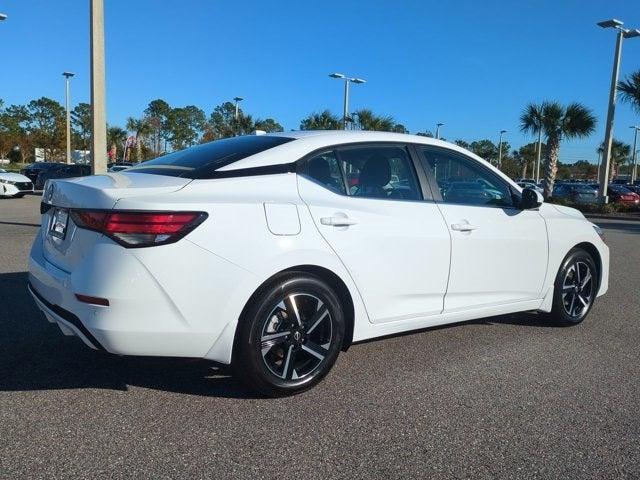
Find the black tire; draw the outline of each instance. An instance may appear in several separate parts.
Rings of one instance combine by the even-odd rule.
[[[333,366],[341,349],[345,331],[344,313],[338,296],[321,278],[301,272],[293,272],[276,279],[259,293],[240,322],[234,360],[234,372],[248,386],[267,396],[287,396],[307,390],[320,382]]]
[[[594,259],[588,252],[579,248],[574,248],[567,255],[562,263],[555,280],[553,305],[550,317],[556,324],[564,326],[577,325],[585,319],[593,306],[599,285],[599,275]]]

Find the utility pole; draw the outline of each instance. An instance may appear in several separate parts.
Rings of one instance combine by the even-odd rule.
[[[623,39],[640,36],[640,31],[636,29],[632,30],[622,28],[623,22],[615,19],[604,21],[596,24],[603,28],[613,28],[617,30],[614,58],[609,96],[607,118],[605,126],[605,134],[603,158],[600,174],[599,201],[604,204],[608,203],[608,186],[613,134],[613,128],[617,88],[619,73]]]
[[[634,138],[632,154],[631,182],[631,184],[634,184],[637,178],[637,149],[636,151],[637,143],[638,131],[640,130],[640,126],[631,126],[634,130]]]
[[[91,91],[92,131],[91,147],[92,169],[93,174],[105,174],[107,169],[106,152],[106,111],[105,88],[105,67],[104,44],[104,13],[103,0],[90,0],[90,39]]]
[[[68,72],[62,72],[65,79],[66,88],[65,93],[66,119],[66,163],[68,164],[72,163],[71,152],[71,144],[70,121],[70,78],[74,76],[74,73],[66,71]]]
[[[343,112],[343,130],[347,129],[349,118],[349,83],[361,84],[366,83],[366,80],[359,78],[352,78],[348,77],[343,74],[339,73],[333,73],[329,75],[332,78],[337,79],[344,80]]]
[[[536,168],[535,179],[537,185],[540,181],[540,174],[541,152],[541,140],[542,128],[540,127],[538,131],[537,151],[536,164]]]
[[[502,130],[500,131],[499,144],[498,163],[498,168],[501,168],[502,152],[502,142],[503,134],[506,133],[506,130]]]

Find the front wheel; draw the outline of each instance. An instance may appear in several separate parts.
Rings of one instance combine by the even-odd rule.
[[[596,296],[598,284],[598,275],[595,263],[591,255],[584,250],[576,248],[571,250],[563,262],[556,278],[554,289],[554,298],[551,316],[554,321],[561,325],[576,325],[584,320],[592,307]]]
[[[281,396],[295,394],[310,388],[319,382],[331,369],[341,349],[345,331],[344,313],[338,297],[330,287],[321,279],[312,275],[294,272],[274,281],[259,294],[240,323],[236,372],[249,386],[268,396]]]

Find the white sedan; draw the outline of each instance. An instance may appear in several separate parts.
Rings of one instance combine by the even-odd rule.
[[[599,229],[576,210],[544,203],[537,191],[522,189],[490,164],[458,146],[430,138],[391,133],[311,131],[237,137],[209,143],[172,153],[119,173],[50,182],[43,196],[41,227],[30,253],[29,290],[47,318],[91,347],[116,354],[195,357],[233,365],[247,383],[267,395],[287,395],[312,387],[330,370],[340,351],[361,340],[437,325],[523,311],[547,312],[550,320],[566,326],[581,322],[608,286],[609,252]]]
[[[4,169],[0,169],[0,197],[15,197],[19,198],[34,191],[33,184],[29,178],[21,174],[17,173],[8,172]]]

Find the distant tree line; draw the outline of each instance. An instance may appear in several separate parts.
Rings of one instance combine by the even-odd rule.
[[[198,106],[173,107],[160,98],[150,102],[139,117],[129,117],[124,126],[111,125],[107,127],[108,154],[111,159],[122,159],[132,161],[144,161],[174,150],[179,150],[196,144],[239,135],[249,134],[256,130],[271,132],[283,131],[283,127],[273,118],[256,118],[238,108],[231,102],[225,102],[215,107],[208,117]],[[561,104],[552,100],[537,104],[531,103],[524,108],[520,118],[520,127],[523,133],[544,139],[541,143],[541,171],[546,196],[550,196],[557,178],[593,178],[597,176],[597,167],[585,160],[566,165],[559,161],[560,145],[564,139],[588,137],[595,130],[596,119],[590,109],[579,103]],[[7,158],[16,162],[28,162],[34,160],[34,148],[41,148],[46,160],[63,160],[65,153],[65,111],[60,102],[43,97],[23,105],[5,105],[0,98],[0,158]],[[501,151],[500,168],[511,178],[536,178],[537,142],[528,143],[516,150],[505,140],[500,146],[487,139],[471,141],[456,139],[454,143],[495,164]],[[347,129],[409,133],[406,127],[390,116],[376,114],[370,108],[353,111],[346,120]],[[91,128],[91,109],[88,103],[78,103],[71,113],[72,149],[88,150],[90,146]],[[343,119],[328,110],[312,113],[302,119],[299,126],[300,130],[337,130],[343,128]],[[619,96],[640,114],[640,70],[618,83]],[[611,177],[622,172],[629,164],[633,154],[630,145],[614,139],[612,149]],[[434,137],[430,131],[415,133],[423,136]],[[596,151],[601,156],[604,148],[602,144]]]

